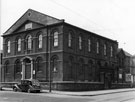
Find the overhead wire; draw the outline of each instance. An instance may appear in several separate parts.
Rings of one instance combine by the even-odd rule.
[[[96,33],[96,31],[101,31],[101,29],[108,32],[109,33],[113,34],[114,35],[114,32],[108,30],[108,29],[104,28],[104,27],[94,22],[94,21],[91,20],[88,17],[84,16],[84,14],[83,15],[76,11],[72,10],[72,9],[57,2],[55,0],[50,0],[52,3],[55,3],[56,5],[63,7],[65,9],[72,12],[74,14],[80,17],[83,17],[83,20],[85,20],[90,22],[93,23],[94,25],[96,25],[97,28],[95,30],[94,32]],[[87,23],[91,27],[92,25],[89,24],[89,23]],[[84,19],[84,18],[86,18]],[[100,28],[98,29],[98,28]],[[98,26],[98,27],[97,26]],[[92,29],[91,29],[92,30]],[[94,30],[94,29],[93,29]]]

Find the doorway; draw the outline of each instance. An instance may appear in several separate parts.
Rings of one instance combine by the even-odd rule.
[[[31,60],[27,58],[24,60],[25,64],[25,79],[30,79],[31,77]]]
[[[22,80],[27,79],[33,79],[33,61],[31,57],[26,57],[22,58],[21,62],[22,60]]]

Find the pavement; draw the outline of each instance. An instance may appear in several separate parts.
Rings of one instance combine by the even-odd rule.
[[[91,91],[85,91],[73,92],[69,91],[71,92],[67,91],[60,91],[52,90],[52,92],[51,93],[47,90],[42,90],[42,93],[48,94],[46,93],[50,94],[57,94],[62,95],[77,96],[93,96],[102,95],[109,94],[120,93],[124,92],[135,91],[135,88],[124,88],[122,89],[115,89],[105,90]],[[12,88],[3,88],[3,90],[12,91]]]

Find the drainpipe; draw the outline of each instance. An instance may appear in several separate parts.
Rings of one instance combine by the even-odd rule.
[[[53,91],[52,90],[51,84],[52,86],[51,77],[52,76],[51,73],[52,75],[51,70],[51,34],[49,34],[49,47],[48,45],[49,49],[49,66],[48,64],[49,72],[49,92]]]
[[[49,92],[53,91],[52,90],[51,84],[52,86],[51,77],[51,35],[48,30],[48,25],[47,27],[47,45],[46,46],[47,48],[46,53],[47,51],[46,57],[48,64],[47,62],[48,67],[47,65],[48,70],[46,71],[49,71],[48,79],[49,83]]]

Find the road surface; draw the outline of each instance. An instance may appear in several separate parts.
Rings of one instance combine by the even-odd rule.
[[[0,102],[135,102],[135,91],[124,92],[118,93],[107,94],[103,95],[91,96],[77,96],[65,95],[50,93],[29,93],[21,92],[5,91],[0,91]]]

